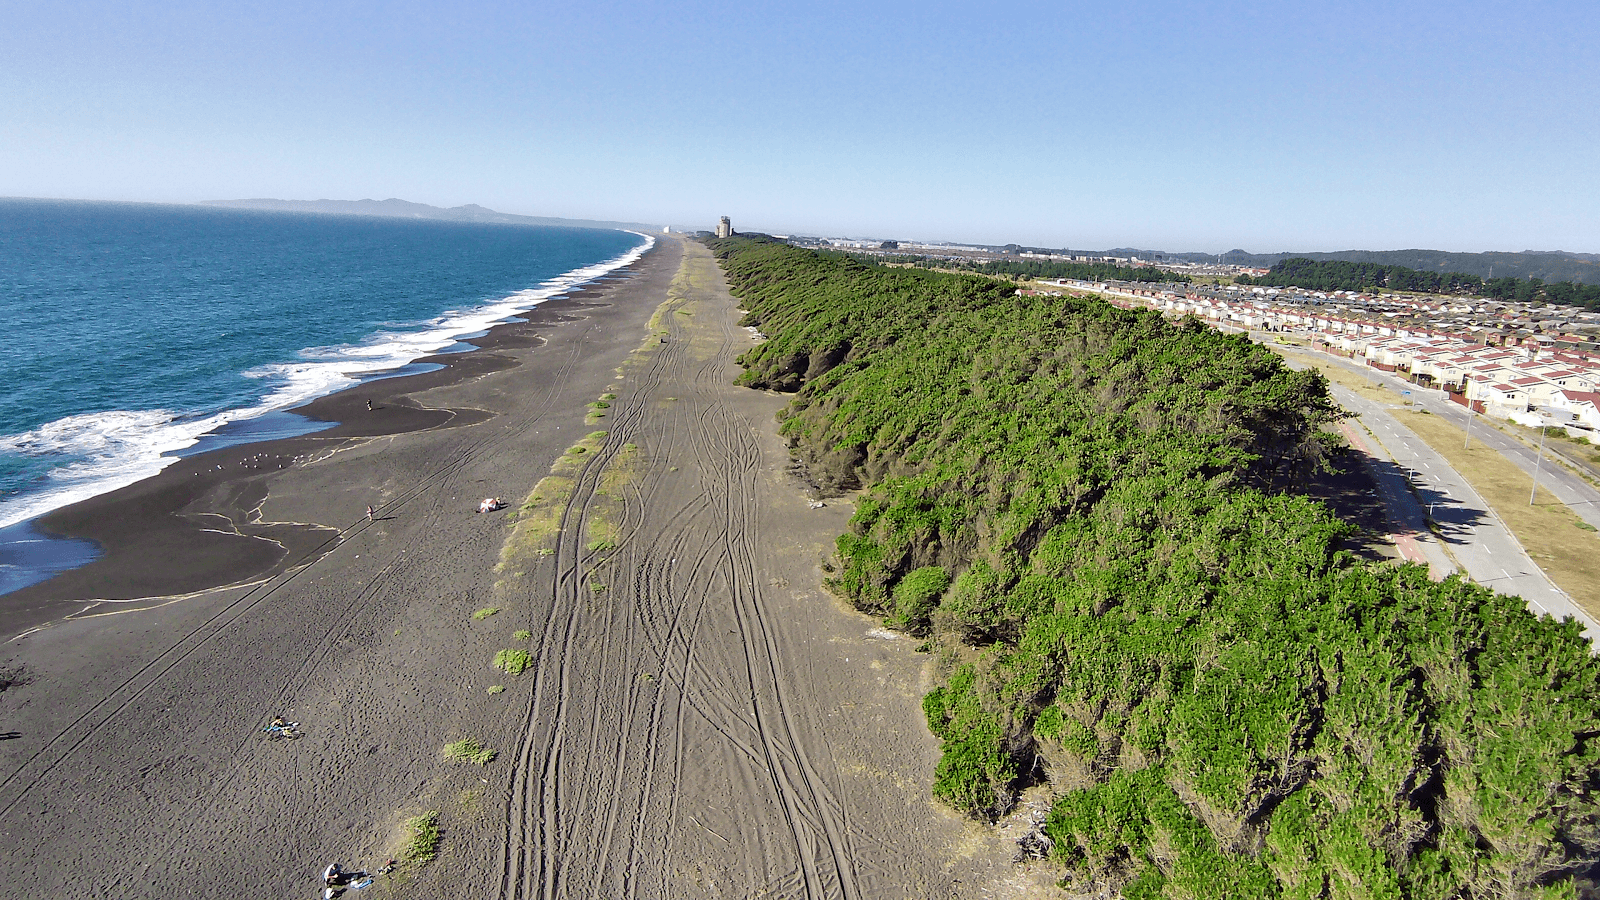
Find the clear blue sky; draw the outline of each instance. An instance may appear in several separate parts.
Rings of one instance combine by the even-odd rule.
[[[473,202],[508,212],[708,226],[725,213],[739,229],[1030,244],[1085,249],[1126,246],[1176,250],[1553,249],[1600,251],[1600,3],[1584,2],[1375,2],[859,3],[416,3],[412,2],[150,3],[9,0],[0,14],[0,196],[176,201],[242,198],[401,198],[447,206]]]

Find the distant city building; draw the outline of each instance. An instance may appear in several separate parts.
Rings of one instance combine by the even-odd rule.
[[[722,216],[717,227],[716,234],[717,238],[726,238],[732,236],[733,232],[729,217]]]

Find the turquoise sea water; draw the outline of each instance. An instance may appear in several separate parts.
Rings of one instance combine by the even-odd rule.
[[[155,474],[180,452],[305,429],[304,421],[280,412],[446,348],[562,290],[623,264],[645,248],[649,238],[620,231],[306,215],[163,205],[0,200],[0,323],[5,323],[6,351],[0,354],[0,594],[37,580],[43,568],[81,563],[87,549],[39,544],[27,521],[50,510]]]

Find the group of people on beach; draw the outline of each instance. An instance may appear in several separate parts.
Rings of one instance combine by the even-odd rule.
[[[322,895],[323,900],[332,900],[350,889],[360,889],[370,886],[373,882],[373,874],[364,871],[344,869],[340,863],[334,861],[323,870],[322,877],[325,886]],[[385,875],[393,871],[397,865],[397,860],[391,859],[377,870],[377,874]]]

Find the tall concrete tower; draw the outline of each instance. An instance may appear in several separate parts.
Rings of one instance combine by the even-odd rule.
[[[720,219],[716,232],[716,237],[721,238],[730,237],[733,233],[729,217],[723,215]]]

